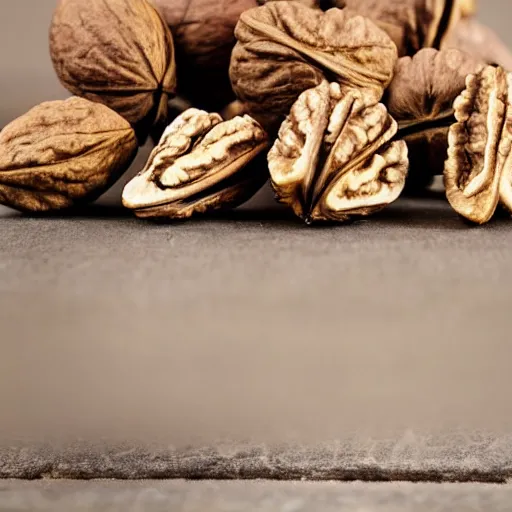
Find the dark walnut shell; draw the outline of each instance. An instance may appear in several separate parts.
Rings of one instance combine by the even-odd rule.
[[[457,122],[450,127],[448,158],[446,162],[444,175],[447,197],[451,205],[460,215],[477,224],[483,224],[491,219],[499,202],[512,211],[512,156],[511,152],[512,140],[512,74],[505,72],[502,68],[489,66],[477,74],[468,76],[466,80],[466,88],[454,103],[455,115]]]
[[[167,114],[168,99],[174,95],[176,87],[176,74],[172,36],[167,26],[153,6],[146,0],[59,0],[50,28],[50,48],[52,60],[58,76],[65,87],[74,94],[108,106],[129,121],[143,137],[153,125],[164,121]]]
[[[36,107],[4,128],[0,133],[0,203],[19,210],[37,212],[62,209],[93,200],[113,184],[131,163],[137,151],[137,141],[134,131],[128,122],[106,106],[80,98],[73,97],[63,101],[46,102]]]
[[[229,65],[232,50],[236,42],[234,31],[237,22],[242,12],[257,6],[256,0],[152,0],[161,12],[174,37],[178,78],[178,94],[189,100],[193,105],[206,110],[217,111],[235,99],[229,77]]]
[[[416,188],[420,190],[429,184],[433,176],[442,174],[447,155],[449,127],[455,122],[453,106],[454,99],[465,89],[465,79],[468,74],[478,72],[483,68],[483,64],[469,55],[457,50],[448,50],[422,49],[413,57],[402,57],[397,63],[393,80],[386,92],[385,103],[391,116],[398,122],[399,128],[398,137],[406,141],[409,149],[410,172],[408,178],[408,186],[412,192]]]
[[[268,170],[263,162],[259,162],[256,157],[268,147],[268,138],[261,126],[248,116],[238,117],[225,121],[218,115],[191,108],[175,119],[165,131],[159,144],[153,151],[144,169],[131,181],[127,184],[123,192],[123,204],[140,217],[165,217],[173,219],[188,218],[194,214],[238,206],[255,194],[268,179]]]
[[[466,52],[490,65],[498,65],[509,71],[512,70],[512,54],[508,48],[493,30],[473,18],[469,18],[461,21],[454,29],[444,44],[443,48],[455,48]]]
[[[388,114],[384,105],[379,103],[367,107],[361,100],[361,94],[355,90],[343,90],[339,84],[324,81],[318,86],[302,93],[279,130],[279,136],[268,155],[271,182],[279,201],[291,207],[296,214],[308,223],[316,221],[345,221],[352,217],[365,216],[381,209],[398,198],[404,186],[408,165],[406,144],[402,141],[391,141],[397,131],[397,124]]]
[[[476,9],[475,0],[333,0],[334,5],[338,7],[348,7],[373,20],[381,29],[385,30],[397,45],[399,56],[413,55],[421,49],[429,47],[439,49],[443,46],[444,42],[450,35],[462,17],[472,15]]]
[[[327,77],[331,82],[337,81],[344,87],[364,89],[364,99],[370,104],[378,102],[390,81],[397,58],[396,47],[388,36],[369,20],[345,10],[331,9],[326,12],[306,7],[300,3],[278,1],[244,12],[241,16],[235,32],[238,41],[233,51],[230,69],[230,75],[234,90],[240,100],[246,104],[249,111],[268,131],[274,132],[287,114],[295,101],[302,92],[318,85]]]

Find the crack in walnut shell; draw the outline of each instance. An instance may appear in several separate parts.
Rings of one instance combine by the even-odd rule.
[[[384,207],[398,198],[404,186],[408,165],[406,144],[402,141],[390,142],[397,130],[397,124],[388,114],[384,105],[379,103],[367,107],[362,101],[360,94],[354,90],[344,91],[339,84],[323,81],[320,85],[301,94],[280,129],[278,138],[268,154],[268,160],[272,186],[279,201],[290,206],[296,214],[308,223],[323,220],[345,221],[354,216],[366,216]]]
[[[129,166],[137,153],[137,141],[134,131],[126,120],[104,105],[73,96],[65,101],[55,101],[42,103],[8,125],[0,133],[0,203],[22,211],[40,212],[67,208],[94,200],[112,185]]]
[[[379,101],[391,79],[397,56],[396,46],[387,35],[369,20],[348,10],[332,9],[326,12],[309,8],[299,3],[276,1],[247,11],[242,14],[234,32],[238,41],[233,51],[230,68],[231,81],[237,97],[246,104],[250,113],[270,132],[274,132],[287,114],[300,93],[317,85],[328,77],[346,87],[364,90],[363,98],[369,105]]]
[[[255,158],[268,147],[268,136],[259,124],[247,115],[235,117],[227,121],[222,121],[221,115],[190,108],[175,119],[165,131],[159,143],[154,149],[144,169],[127,184],[123,192],[123,204],[134,211],[139,217],[187,218],[195,214],[217,209],[237,206],[250,198],[268,179],[267,169]]]
[[[168,99],[174,95],[176,84],[176,74],[172,36],[167,26],[153,6],[146,0],[59,0],[50,27],[50,52],[54,67],[61,82],[73,94],[104,104],[120,114],[135,127],[142,142],[153,125],[166,120]]]
[[[491,219],[500,201],[507,208],[512,212],[512,73],[506,73],[502,68],[489,66],[479,73],[469,75],[466,80],[466,88],[453,103],[457,122],[450,127],[448,157],[445,166],[444,174],[447,197],[451,205],[460,215],[477,224],[483,224]]]

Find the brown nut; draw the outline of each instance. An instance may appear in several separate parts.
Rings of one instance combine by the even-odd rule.
[[[510,209],[512,205],[511,196],[512,160],[511,152],[512,138],[512,74],[507,74],[503,69],[489,66],[479,73],[467,76],[466,88],[454,102],[455,115],[457,122],[450,127],[448,156],[444,174],[447,197],[451,205],[460,215],[477,224],[482,224],[490,220],[501,198],[502,203]]]
[[[219,115],[191,108],[174,120],[164,133],[159,144],[153,151],[143,171],[127,184],[123,192],[123,204],[134,211],[138,217],[165,217],[175,219],[190,217],[194,214],[222,208],[231,208],[248,200],[268,180],[268,169],[263,165],[248,165],[268,147],[268,138],[263,129],[249,116],[237,117],[224,122]]]
[[[229,67],[231,52],[236,42],[234,30],[240,15],[246,10],[257,6],[256,0],[153,0],[154,4],[159,8],[174,37],[178,78],[178,93],[189,100],[195,106],[202,109],[217,111],[235,99],[229,77]]]
[[[104,191],[128,168],[138,150],[135,134],[128,122],[106,106],[80,98],[73,97],[64,101],[44,102],[8,125],[0,133],[0,203],[19,210],[37,212],[61,209],[96,199]]]
[[[448,50],[422,49],[413,57],[402,57],[397,63],[393,80],[386,92],[385,103],[391,116],[398,122],[399,128],[397,137],[406,141],[409,149],[410,170],[407,184],[409,190],[425,188],[431,181],[432,176],[442,174],[447,155],[449,127],[455,122],[453,102],[465,87],[465,79],[468,74],[480,71],[483,67],[482,63],[468,55],[457,50]]]
[[[444,44],[442,48],[455,48],[466,52],[488,64],[501,66],[508,71],[512,71],[512,54],[508,48],[493,30],[473,18],[468,18],[461,21],[454,29]]]
[[[399,56],[413,55],[421,49],[429,47],[439,49],[455,28],[462,17],[470,15],[476,9],[475,0],[332,0],[337,7],[347,7],[373,20],[381,29],[385,30],[397,45]]]
[[[358,91],[342,89],[339,84],[323,81],[320,85],[302,93],[279,130],[279,136],[268,155],[271,182],[279,201],[291,207],[296,214],[308,223],[323,220],[345,221],[354,216],[369,215],[397,199],[404,187],[408,164],[406,144],[402,141],[390,142],[397,130],[397,124],[388,114],[383,103],[365,106]]]
[[[269,132],[275,132],[297,98],[303,91],[319,85],[326,76],[346,87],[363,89],[367,103],[372,104],[379,100],[390,81],[397,58],[396,47],[388,36],[370,21],[346,10],[332,9],[326,12],[308,8],[299,3],[278,1],[244,12],[241,16],[235,32],[238,41],[233,51],[230,72],[233,87],[239,99],[245,102],[249,111]]]
[[[153,124],[161,122],[166,118],[168,97],[175,95],[176,82],[173,43],[170,31],[153,6],[146,0],[59,0],[50,28],[50,48],[52,60],[58,76],[63,85],[74,94],[107,105],[128,120],[137,130],[143,139]]]

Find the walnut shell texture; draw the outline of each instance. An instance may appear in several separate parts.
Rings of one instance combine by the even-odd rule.
[[[370,21],[347,10],[331,9],[326,12],[309,8],[299,3],[278,1],[244,12],[241,16],[235,32],[238,41],[233,51],[230,69],[231,80],[237,97],[247,104],[250,113],[269,131],[275,131],[301,93],[320,84],[326,77],[346,87],[363,89],[366,101],[370,104],[379,100],[390,81],[397,58],[397,50],[390,38]]]
[[[172,35],[156,9],[146,0],[59,0],[50,28],[50,52],[56,72],[63,85],[74,94],[106,105],[118,113],[143,132],[148,131],[153,123],[161,122],[166,118],[168,98],[174,95],[176,87],[176,73]]]
[[[466,80],[466,88],[457,98],[454,103],[455,115],[457,122],[450,127],[448,156],[444,174],[447,197],[451,205],[460,215],[477,224],[483,224],[491,219],[500,200],[505,206],[510,207],[512,197],[510,185],[512,177],[512,74],[505,72],[502,68],[489,66],[477,74],[469,75]]]
[[[397,45],[399,56],[413,55],[422,48],[441,48],[445,39],[449,37],[462,17],[471,15],[475,10],[475,0],[332,0],[337,7],[348,7],[373,20],[381,29],[385,30]]]
[[[127,121],[106,106],[76,96],[63,101],[56,101],[43,103],[9,124],[0,133],[0,203],[19,210],[36,212],[58,210],[95,199],[110,186],[128,167],[137,153],[137,142],[134,130]]]
[[[272,185],[279,201],[291,207],[296,214],[308,223],[316,221],[344,221],[353,217],[369,215],[397,199],[404,187],[408,164],[406,144],[402,141],[391,141],[397,130],[397,124],[388,114],[384,105],[379,103],[366,107],[357,90],[342,90],[339,84],[325,82],[301,94],[280,129],[278,138],[268,154],[268,159]]]
[[[178,78],[178,94],[190,100],[193,105],[206,110],[217,111],[235,99],[229,76],[229,65],[232,50],[236,42],[234,31],[237,22],[242,12],[257,6],[256,0],[152,0],[156,7],[160,10],[174,37]]]
[[[250,198],[268,180],[268,171],[264,165],[251,166],[256,157],[266,149],[268,144],[267,135],[258,123],[248,116],[238,116],[223,122],[220,115],[191,108],[177,117],[165,131],[159,143],[153,151],[144,169],[127,184],[123,192],[123,204],[134,211],[138,217],[164,217],[174,219],[187,218],[195,214],[237,206]]]
[[[485,66],[482,62],[465,53],[455,50],[437,50],[428,48],[420,50],[414,57],[401,57],[396,65],[394,78],[386,92],[385,103],[389,112],[399,125],[398,137],[406,141],[409,149],[410,172],[408,178],[411,183],[429,183],[431,176],[443,174],[444,162],[447,156],[449,126],[455,122],[453,107],[454,99],[465,89],[465,79],[468,74],[478,72]]]

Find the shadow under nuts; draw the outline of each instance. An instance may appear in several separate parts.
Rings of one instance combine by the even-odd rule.
[[[489,66],[479,73],[467,76],[466,88],[454,102],[455,117],[457,122],[450,127],[448,157],[445,167],[445,186],[448,199],[453,208],[462,216],[475,223],[482,224],[491,219],[500,201],[512,213],[512,75],[501,68]]]
[[[364,89],[364,100],[371,104],[379,100],[390,81],[397,58],[396,46],[386,34],[367,19],[344,10],[334,9],[324,12],[306,7],[300,3],[279,1],[269,3],[242,13],[235,32],[238,41],[232,53],[230,75],[234,90],[240,100],[247,105],[249,113],[270,132],[275,132],[295,101],[302,92],[318,85],[325,79],[339,83],[345,87]]]
[[[294,213],[309,223],[322,220],[345,221],[354,216],[366,216],[382,208],[398,198],[404,186],[408,165],[406,144],[402,141],[390,142],[397,130],[397,124],[387,112],[383,103],[365,106],[357,90],[344,91],[338,84],[324,81],[320,85],[301,94],[281,128],[278,139],[268,154],[268,160],[272,185],[279,201],[292,207]]]
[[[80,98],[73,97],[63,101],[46,102],[34,108],[21,117],[13,121],[0,132],[0,203],[19,210],[37,212],[67,208],[85,202],[94,200],[113,184],[131,163],[137,151],[137,143],[134,131],[127,121],[106,106]]]
[[[248,116],[238,117],[225,121],[217,114],[190,108],[174,120],[164,133],[158,146],[154,149],[144,170],[127,184],[123,192],[123,204],[134,211],[138,217],[165,217],[173,219],[186,218],[196,213],[237,206],[255,194],[268,179],[268,169],[256,157],[268,147],[267,135],[258,123]]]
[[[174,95],[176,84],[173,42],[169,29],[154,7],[146,0],[60,0],[53,18],[50,33],[50,48],[52,60],[58,76],[64,86],[74,94],[107,105],[128,120],[137,130],[143,140],[153,124],[166,120],[168,97]]]

